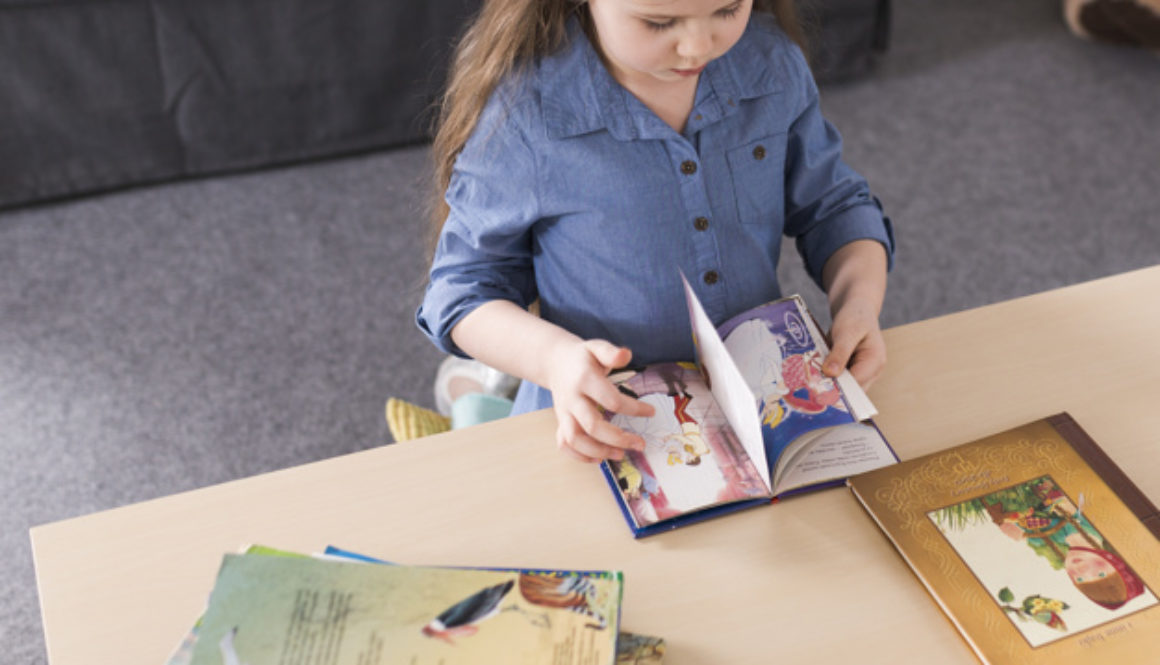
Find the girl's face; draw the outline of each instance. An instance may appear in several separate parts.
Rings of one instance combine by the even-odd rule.
[[[1111,564],[1101,557],[1092,553],[1073,549],[1068,552],[1065,559],[1065,567],[1074,582],[1088,582],[1118,574],[1116,570]]]
[[[747,24],[753,0],[587,0],[602,52],[615,79],[627,88],[694,81],[707,63],[727,52],[740,38]]]

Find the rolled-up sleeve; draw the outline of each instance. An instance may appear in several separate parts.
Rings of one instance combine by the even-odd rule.
[[[855,240],[870,239],[879,241],[886,250],[889,268],[893,266],[894,244],[892,224],[883,214],[880,202],[871,195],[868,182],[841,159],[842,140],[838,132],[822,115],[819,106],[817,88],[810,76],[803,76],[805,106],[792,125],[787,138],[786,175],[786,235],[795,238],[797,248],[812,279],[821,287],[823,267],[830,256],[842,246]],[[805,68],[804,59],[793,64]]]
[[[445,198],[450,210],[436,249],[424,298],[416,313],[417,326],[439,347],[450,354],[465,355],[452,341],[450,332],[466,315],[485,302],[502,298],[525,308],[537,297],[532,265],[532,226],[539,218],[535,159],[526,139],[519,109],[507,107],[493,98],[482,115],[475,131],[457,158]]]

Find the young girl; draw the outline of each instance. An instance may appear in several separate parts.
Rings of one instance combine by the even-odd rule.
[[[817,90],[799,47],[788,35],[799,34],[787,1],[737,0],[488,0],[459,46],[433,149],[444,204],[435,216],[440,233],[424,301],[417,312],[417,324],[441,348],[522,378],[513,414],[553,406],[558,420],[557,442],[562,451],[580,460],[622,459],[624,449],[643,449],[645,442],[604,420],[605,410],[632,416],[651,415],[654,408],[617,390],[606,376],[624,365],[689,360],[695,355],[679,274],[687,274],[710,317],[717,321],[781,296],[776,273],[782,235],[793,237],[811,275],[826,291],[831,307],[833,349],[824,369],[832,377],[847,365],[863,386],[874,380],[886,362],[878,320],[894,245],[891,228],[864,180],[841,160],[839,135],[820,115]],[[538,299],[539,317],[526,309]]]

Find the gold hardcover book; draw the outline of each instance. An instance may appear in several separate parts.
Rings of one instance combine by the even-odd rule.
[[[1160,518],[1155,507],[1066,413],[972,442],[848,479],[851,489],[981,660],[989,665],[1054,665],[1156,663],[1160,657],[1160,539]]]

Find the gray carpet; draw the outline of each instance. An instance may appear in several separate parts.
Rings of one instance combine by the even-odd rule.
[[[29,526],[389,443],[382,405],[390,394],[426,404],[438,355],[411,324],[424,269],[420,241],[427,149],[418,147],[298,167],[167,185],[0,213],[0,549],[0,650],[6,663],[45,663],[28,532]],[[1054,0],[896,1],[892,51],[871,78],[823,89],[823,108],[847,138],[847,158],[866,175],[897,225],[899,253],[882,322],[889,327],[1160,262],[1160,56],[1085,42],[1067,33]],[[821,296],[803,279],[795,257],[786,257],[784,283],[818,305]]]

